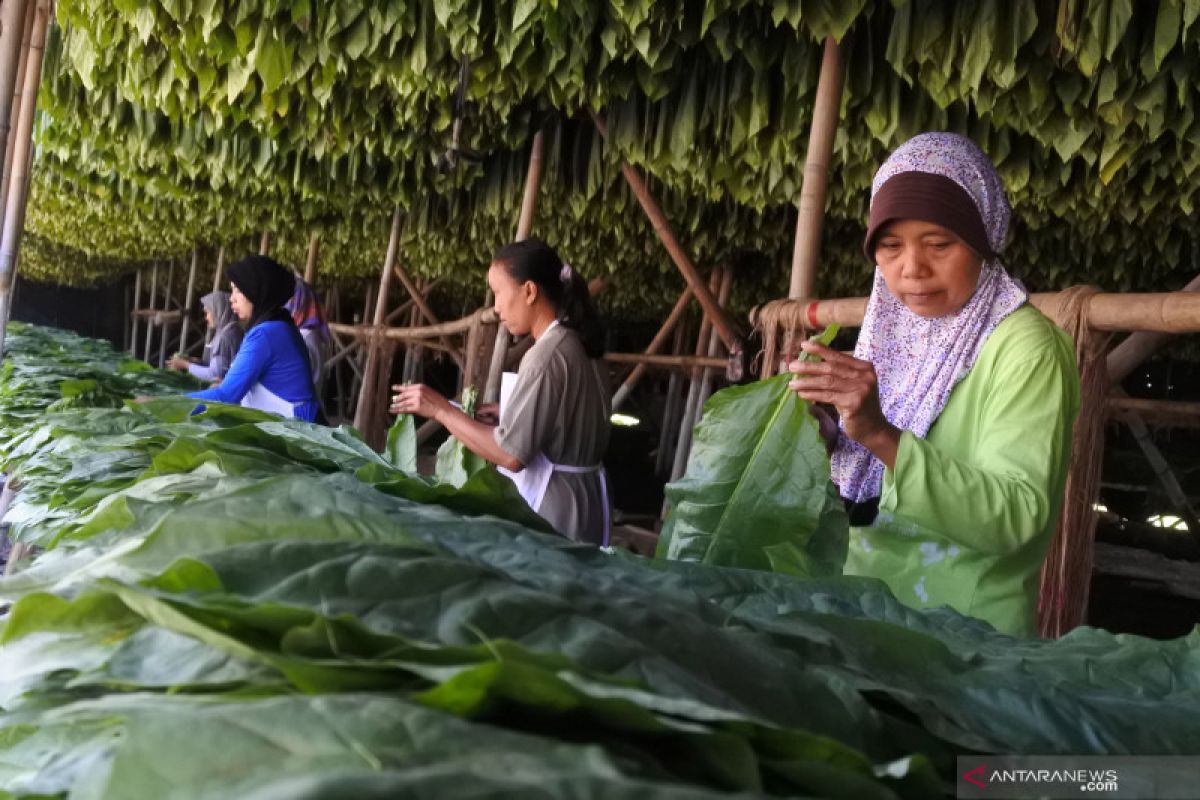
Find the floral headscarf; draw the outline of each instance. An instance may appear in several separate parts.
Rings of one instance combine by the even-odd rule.
[[[991,333],[1001,321],[1027,301],[1025,287],[1009,276],[997,257],[984,262],[974,294],[960,310],[939,318],[924,318],[911,311],[889,292],[878,267],[864,320],[855,349],[854,357],[871,362],[875,366],[883,414],[891,424],[924,438],[959,382],[967,375]],[[1001,253],[1008,231],[1011,212],[1001,181],[991,161],[972,141],[960,135],[949,133],[927,133],[916,136],[897,149],[876,173],[872,187],[872,201],[889,178],[905,172],[926,172],[952,179],[969,195],[981,217],[993,252]],[[832,473],[843,497],[858,503],[880,496],[885,467],[866,448],[842,434],[832,456]]]

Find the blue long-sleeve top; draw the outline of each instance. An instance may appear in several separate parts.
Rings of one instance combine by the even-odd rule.
[[[294,405],[296,417],[310,422],[316,419],[318,406],[306,348],[297,329],[289,322],[271,320],[259,323],[248,331],[227,373],[219,386],[188,394],[193,399],[238,404],[257,383],[281,399]]]

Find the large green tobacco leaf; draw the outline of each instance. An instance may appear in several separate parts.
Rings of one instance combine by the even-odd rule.
[[[671,559],[773,571],[808,576],[838,575],[842,572],[848,540],[848,521],[836,488],[829,476],[829,460],[815,420],[806,403],[788,388],[789,374],[745,386],[733,387],[714,394],[706,404],[683,478],[665,488],[673,508],[660,537],[657,555]]]
[[[578,797],[680,800],[729,796],[698,787],[630,776],[621,761],[594,745],[565,743],[476,724],[393,697],[370,694],[347,694],[339,696],[211,699],[149,695],[117,696],[76,703],[40,718],[0,728],[0,780],[8,797],[58,796],[120,798],[186,797],[201,800],[233,798],[423,798],[427,800]]]
[[[416,431],[412,415],[406,414],[400,414],[388,431],[384,456],[390,464],[400,471],[415,475],[418,471],[417,458],[417,444]]]

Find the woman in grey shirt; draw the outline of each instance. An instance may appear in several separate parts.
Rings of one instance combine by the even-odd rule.
[[[232,309],[229,292],[218,291],[202,296],[201,301],[209,329],[213,331],[212,339],[205,346],[205,363],[194,363],[180,357],[171,358],[167,366],[182,371],[187,371],[202,381],[211,382],[224,378],[241,344],[243,332]]]
[[[511,334],[531,334],[536,341],[523,358],[513,387],[502,395],[498,426],[491,426],[466,416],[437,392],[422,385],[393,386],[392,413],[411,413],[435,419],[475,453],[494,463],[512,477],[525,500],[560,532],[573,540],[607,546],[610,528],[606,477],[601,463],[609,440],[611,407],[607,380],[599,360],[603,353],[603,330],[593,309],[585,280],[546,243],[531,239],[507,245],[497,253],[488,270],[488,283],[495,296],[495,311]]]

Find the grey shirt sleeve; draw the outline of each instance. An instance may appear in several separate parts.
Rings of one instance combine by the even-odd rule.
[[[500,422],[494,434],[497,445],[525,465],[529,464],[545,447],[545,441],[550,430],[561,413],[559,398],[561,388],[547,369],[531,369],[521,373],[511,395],[501,413]]]

